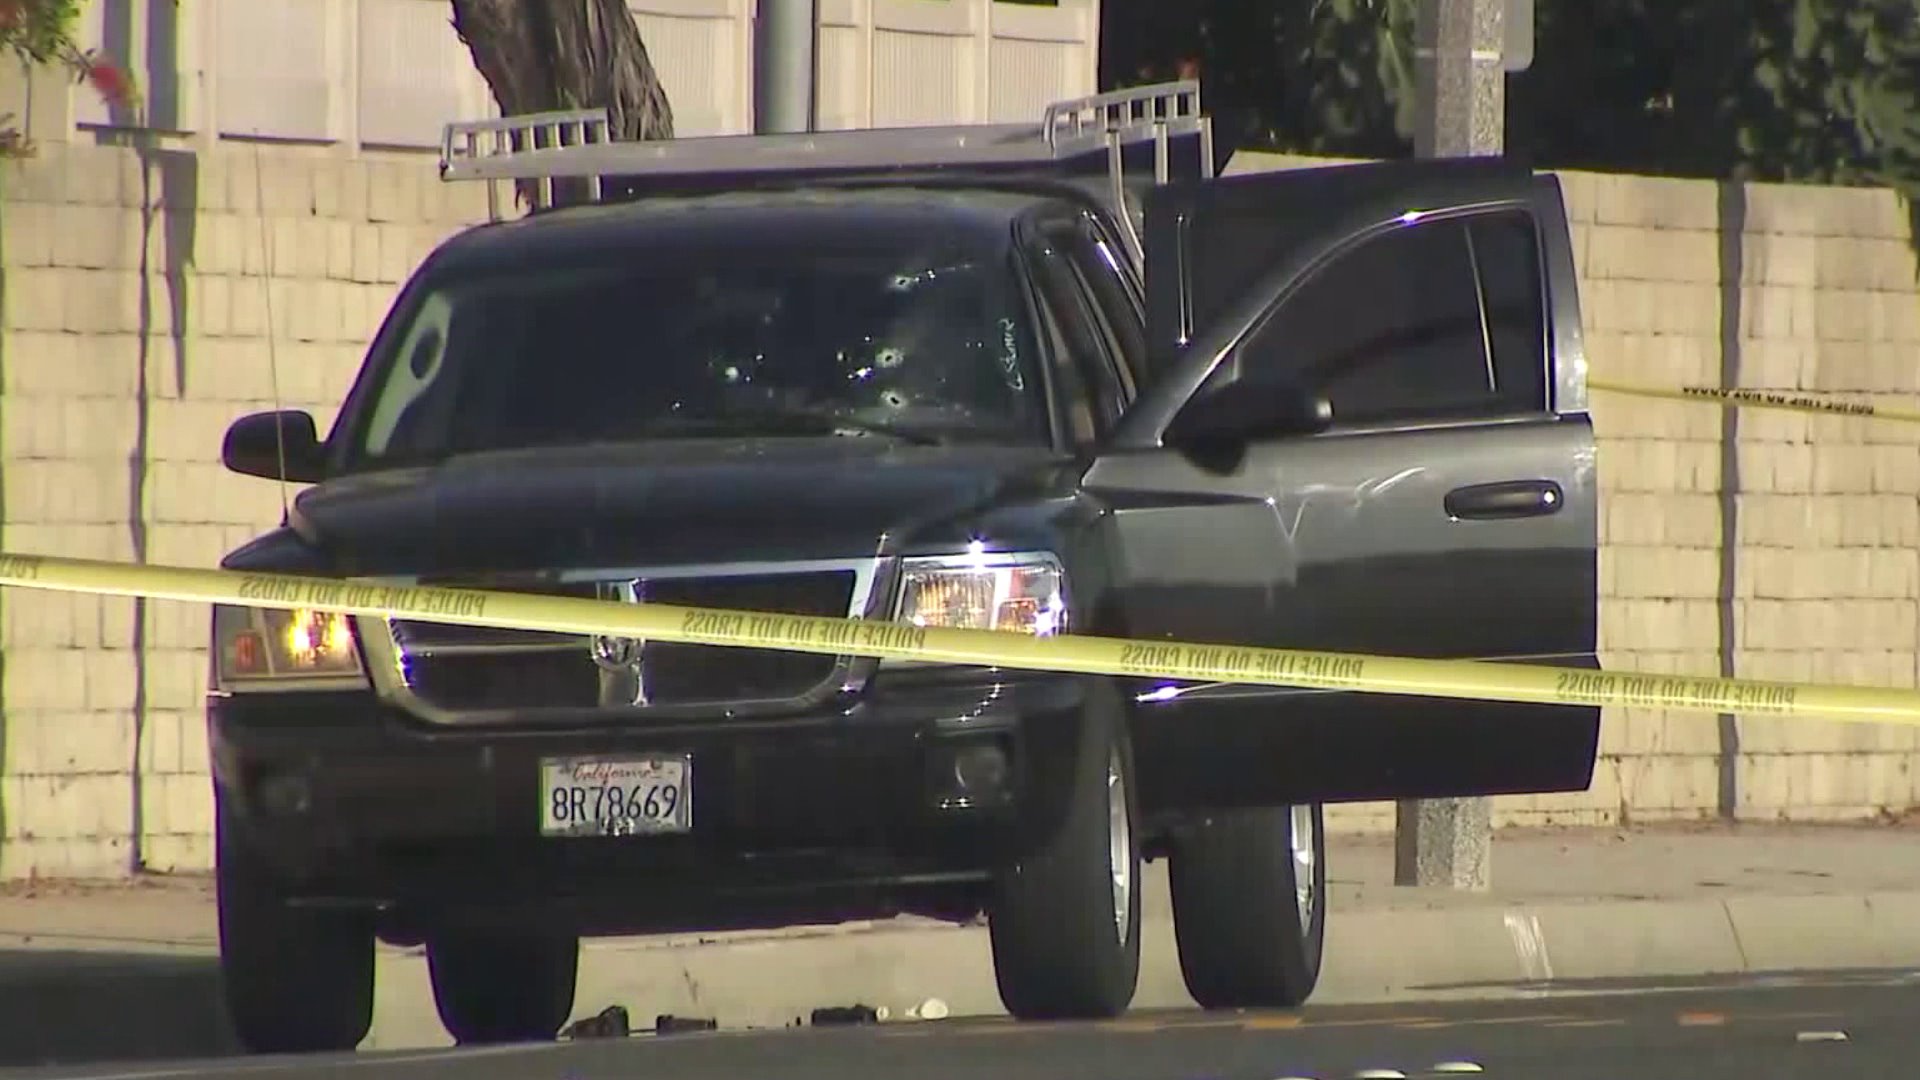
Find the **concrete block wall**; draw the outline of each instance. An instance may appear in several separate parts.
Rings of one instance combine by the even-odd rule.
[[[1739,418],[1739,492],[1734,513],[1739,563],[1735,593],[1740,610],[1737,661],[1742,672],[1760,677],[1912,687],[1916,678],[1916,628],[1920,618],[1920,425],[1748,411]],[[1827,193],[1815,212],[1788,189],[1762,188],[1749,195],[1746,255],[1741,268],[1741,383],[1747,386],[1831,391],[1911,408],[1920,381],[1920,304],[1906,208],[1889,192],[1852,190]],[[1740,726],[1741,814],[1752,817],[1853,818],[1920,802],[1914,729],[1887,726],[1795,725],[1773,719],[1745,718]]]
[[[1594,398],[1603,487],[1601,647],[1609,667],[1718,674],[1724,635],[1736,674],[1749,677],[1907,687],[1916,685],[1920,520],[1920,426],[1899,423],[1661,402],[1601,393]],[[1841,392],[1889,405],[1911,400],[1920,353],[1920,300],[1905,208],[1892,192],[1593,176],[1567,178],[1583,270],[1588,352],[1596,377],[1734,385],[1752,389]],[[1642,819],[1710,817],[1726,802],[1744,819],[1851,820],[1906,809],[1920,800],[1914,777],[1917,746],[1912,729],[1739,717],[1726,733],[1712,717],[1623,709],[1606,720],[1607,755],[1592,790],[1579,797],[1513,800],[1514,817]]]
[[[0,203],[0,548],[203,565],[278,518],[276,485],[226,474],[217,464],[219,436],[232,417],[279,401],[329,418],[399,281],[436,241],[484,215],[484,193],[442,186],[425,157],[347,158],[329,151],[224,146],[202,154],[49,145],[39,160],[4,167]],[[1716,674],[1726,617],[1739,674],[1912,686],[1920,663],[1920,426],[1745,411],[1732,424],[1717,407],[1595,395],[1602,457],[1601,647],[1610,668]],[[1740,386],[1854,392],[1892,403],[1920,396],[1920,298],[1903,209],[1889,192],[1752,186],[1732,202],[1712,183],[1566,173],[1584,292],[1588,352],[1595,374],[1670,382],[1719,382],[1727,339]],[[205,868],[211,856],[206,751],[198,705],[205,681],[205,612],[196,606],[7,591],[0,599],[0,877]],[[1744,817],[1834,819],[1902,811],[1920,802],[1916,738],[1909,730],[1739,719],[1730,746],[1712,717],[1623,710],[1606,716],[1602,762],[1589,792],[1498,800],[1501,822],[1596,823],[1712,816],[1727,797]],[[1370,804],[1337,810],[1339,829],[1390,828],[1391,807]],[[1722,490],[1723,445],[1732,434],[1735,490]],[[1730,592],[1722,592],[1722,532],[1732,532]],[[1283,167],[1299,160],[1246,158],[1237,168]],[[1722,245],[1722,218],[1738,224],[1739,245]]]
[[[485,213],[482,191],[442,191],[428,158],[348,159],[325,152],[227,146],[206,154],[51,143],[34,160],[0,167],[0,269],[4,274],[5,335],[0,338],[0,546],[10,550],[205,566],[279,518],[278,485],[225,472],[217,463],[221,434],[233,417],[276,405],[310,409],[327,424],[399,282],[442,236]],[[11,591],[0,596],[0,877],[121,874],[133,869],[203,869],[210,864],[210,793],[202,703],[206,680],[207,611],[199,605]]]

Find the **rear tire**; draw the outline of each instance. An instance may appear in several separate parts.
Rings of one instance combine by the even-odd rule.
[[[551,1041],[573,1012],[580,942],[575,936],[471,931],[461,930],[435,933],[428,941],[428,967],[438,1015],[448,1033],[461,1045]]]
[[[371,918],[363,913],[304,909],[290,906],[274,875],[237,837],[222,796],[216,790],[216,894],[223,996],[237,1038],[252,1053],[304,1053],[355,1050],[371,1029],[374,998],[374,934]]]
[[[988,909],[996,980],[1003,1005],[1011,1015],[1022,1020],[1101,1019],[1123,1014],[1133,999],[1139,975],[1140,865],[1131,757],[1122,708],[1109,683],[1095,682],[1096,690],[1082,716],[1080,742],[1070,775],[1067,812],[1058,832],[1032,854],[1000,874]]]
[[[1179,958],[1185,984],[1197,1003],[1207,1009],[1298,1007],[1308,999],[1317,983],[1323,954],[1326,910],[1324,818],[1320,805],[1240,810],[1215,816],[1182,841],[1170,859],[1169,876]]]

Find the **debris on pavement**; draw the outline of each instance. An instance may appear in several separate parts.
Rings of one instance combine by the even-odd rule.
[[[927,999],[919,1004],[908,1009],[906,1014],[906,1018],[932,1021],[944,1019],[950,1015],[949,1006],[941,999],[936,997]]]
[[[585,1018],[569,1026],[563,1034],[567,1038],[573,1040],[595,1038],[625,1038],[631,1034],[629,1014],[625,1008],[619,1005],[612,1005],[594,1016]]]
[[[656,1035],[666,1035],[717,1030],[717,1018],[683,1017],[667,1014],[661,1014],[656,1017],[654,1031]]]
[[[812,1026],[835,1026],[873,1024],[886,1018],[881,1009],[863,1004],[857,1004],[852,1006],[816,1008],[811,1015]]]

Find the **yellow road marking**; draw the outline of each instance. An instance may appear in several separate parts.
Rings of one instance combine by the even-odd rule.
[[[1192,1018],[1172,1017],[1161,1019],[1119,1020],[1103,1022],[1099,1027],[1103,1030],[1131,1033],[1166,1031],[1172,1030],[1209,1029],[1240,1027],[1247,1022],[1241,1018],[1218,1018],[1201,1015]]]
[[[1569,1020],[1577,1018],[1564,1014],[1545,1014],[1520,1016],[1478,1018],[1451,1020],[1436,1020],[1414,1023],[1410,1022],[1398,1024],[1401,1028],[1424,1030],[1462,1026],[1498,1026],[1505,1025],[1538,1024]]]
[[[929,1028],[940,1028],[953,1034],[973,1036],[1004,1034],[1032,1034],[1048,1030],[1042,1025],[1025,1025],[1006,1020],[996,1018],[991,1022],[969,1022],[968,1024],[949,1027],[943,1023],[933,1022],[928,1023]]]
[[[1111,1021],[1100,1024],[1102,1030],[1127,1033],[1142,1032],[1150,1032],[1164,1030],[1165,1024],[1158,1021],[1133,1020],[1135,1021]]]
[[[1278,1014],[1221,1018],[1200,1014],[1189,1016],[1173,1016],[1161,1018],[1133,1018],[1100,1022],[1099,1030],[1129,1033],[1236,1028],[1245,1031],[1275,1031],[1364,1027],[1385,1027],[1448,1023],[1440,1018],[1424,1015],[1394,1014],[1370,1017],[1335,1019],[1315,1019],[1297,1014]]]
[[[1445,1022],[1436,1017],[1417,1015],[1389,1015],[1385,1016],[1335,1020],[1319,1020],[1303,1017],[1304,1026],[1314,1028],[1377,1027],[1388,1026],[1403,1026]]]

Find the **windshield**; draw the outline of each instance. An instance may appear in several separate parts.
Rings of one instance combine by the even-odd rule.
[[[850,251],[798,251],[779,245],[649,253],[625,263],[530,266],[441,281],[425,291],[384,341],[349,456],[357,467],[428,462],[463,453],[660,438],[760,435],[860,436],[921,441],[1044,442],[1046,411],[1026,315],[1007,254],[903,237],[890,245]]]

